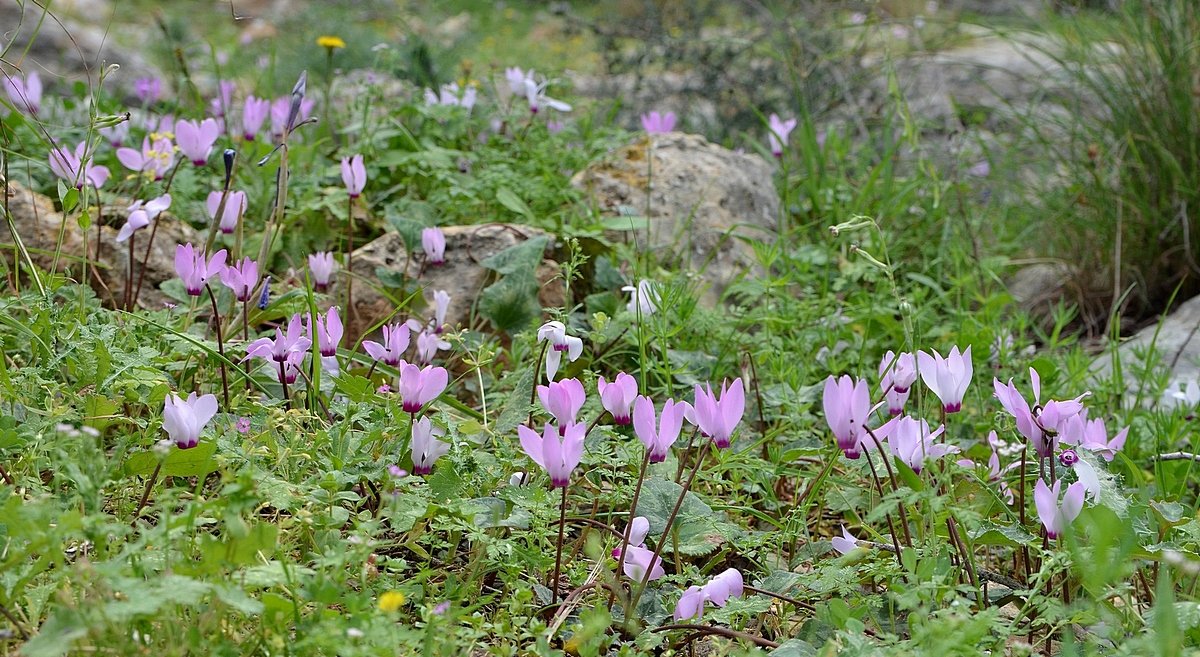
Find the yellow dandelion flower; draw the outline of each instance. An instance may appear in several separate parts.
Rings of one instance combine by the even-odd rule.
[[[345,48],[346,44],[344,40],[338,36],[322,35],[317,38],[317,45],[331,50]]]
[[[391,613],[396,611],[405,604],[406,599],[403,593],[395,590],[384,592],[379,598],[378,603],[378,607],[382,612]]]

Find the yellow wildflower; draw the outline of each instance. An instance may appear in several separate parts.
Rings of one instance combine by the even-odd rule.
[[[335,36],[323,35],[318,37],[317,41],[317,45],[331,50],[345,48],[346,44],[342,38]]]
[[[402,592],[395,590],[384,592],[379,598],[378,607],[383,612],[391,613],[396,611],[405,604],[406,598]]]

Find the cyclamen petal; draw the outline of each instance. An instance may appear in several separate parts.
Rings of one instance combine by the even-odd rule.
[[[635,378],[623,372],[618,374],[612,383],[606,382],[603,376],[598,378],[597,388],[601,398],[602,405],[613,417],[614,422],[619,425],[628,425],[632,421],[631,410],[634,401],[638,396],[637,382]]]

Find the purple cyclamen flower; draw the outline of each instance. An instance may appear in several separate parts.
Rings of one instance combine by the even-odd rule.
[[[648,570],[650,571],[648,581],[654,581],[665,575],[661,557],[655,558],[652,550],[645,547],[639,541],[635,546],[632,534],[628,548],[628,554],[620,562],[623,573],[632,580],[639,581],[643,578]],[[617,556],[620,557],[620,548],[616,548]],[[644,521],[645,517],[634,520],[635,526],[639,519]]]
[[[890,350],[884,355],[879,367],[879,373],[881,377],[880,387],[883,392],[888,405],[889,415],[896,416],[901,414],[911,392],[911,387],[917,378],[916,360],[911,353],[901,353],[897,355]]]
[[[1081,400],[1087,393],[1072,400],[1060,401],[1050,400],[1043,405],[1040,401],[1040,377],[1035,369],[1030,368],[1031,387],[1034,395],[1034,403],[1032,407],[1018,391],[1010,378],[1007,385],[1000,383],[999,379],[994,379],[994,394],[1006,411],[1015,418],[1016,426],[1019,433],[1032,443],[1037,453],[1043,457],[1050,457],[1056,451],[1059,434],[1064,433],[1070,420],[1084,411]]]
[[[290,319],[285,330],[277,327],[275,337],[262,337],[252,342],[247,348],[247,353],[243,361],[256,357],[290,365],[298,364],[311,347],[311,340],[306,336],[300,315],[295,313]]]
[[[839,378],[829,376],[825,383],[823,398],[823,408],[826,419],[838,445],[848,459],[858,459],[861,455],[862,442],[867,435],[866,428],[871,409],[868,383],[863,379],[854,380],[846,374]]]
[[[328,252],[317,252],[308,256],[308,264],[316,291],[325,291],[329,284],[332,276],[336,268],[336,264],[332,253]]]
[[[573,362],[578,359],[582,352],[583,344],[580,338],[567,335],[565,326],[562,322],[554,321],[548,321],[539,328],[537,335],[537,342],[548,341],[550,347],[546,352],[545,358],[546,374],[548,380],[553,380],[560,364],[562,353],[566,353],[569,361]]]
[[[550,382],[548,386],[537,386],[536,392],[544,408],[559,424],[560,430],[564,430],[567,426],[575,423],[579,412],[585,401],[586,394],[583,385],[579,380],[571,378],[556,382]]]
[[[78,143],[72,152],[64,146],[52,149],[49,154],[49,165],[53,173],[66,182],[80,189],[88,182],[98,189],[103,186],[110,176],[110,171],[106,166],[93,165],[90,156],[85,163],[82,159],[87,148],[87,141]]]
[[[36,115],[39,111],[43,93],[43,86],[37,71],[31,71],[22,78],[15,75],[7,76],[0,74],[3,78],[5,89],[10,100],[17,109],[26,111],[32,115]]]
[[[437,438],[445,433],[443,429],[433,424],[429,418],[424,417],[412,423],[411,449],[414,475],[427,475],[431,473],[436,460],[447,453],[451,445]]]
[[[668,133],[674,130],[676,123],[676,115],[672,112],[666,112],[661,114],[657,111],[652,111],[641,116],[641,123],[645,131],[650,134],[655,134]]]
[[[450,348],[450,343],[440,338],[436,333],[427,331],[421,331],[418,335],[416,341],[416,354],[418,362],[422,364],[431,364],[439,350],[446,350]]]
[[[161,97],[162,83],[160,79],[155,77],[142,77],[134,80],[134,93],[143,105],[150,105],[156,102]]]
[[[1052,488],[1047,486],[1043,480],[1039,479],[1034,491],[1034,499],[1038,514],[1049,538],[1055,539],[1062,534],[1065,529],[1078,515],[1083,507],[1086,489],[1083,482],[1075,482],[1068,487],[1060,502],[1060,496],[1061,480],[1055,482]]]
[[[540,83],[535,81],[532,70],[527,72],[522,82],[524,94],[528,102],[531,114],[537,114],[543,104],[548,107],[563,112],[571,112],[572,106],[564,102],[545,96],[545,90],[549,82],[543,79]]]
[[[218,408],[217,399],[213,394],[199,396],[193,391],[185,401],[172,392],[167,397],[164,404],[162,427],[180,449],[189,449],[195,447],[199,441],[200,434],[205,426],[215,414]]]
[[[629,312],[644,318],[651,316],[656,312],[660,301],[660,296],[657,283],[643,278],[634,286],[623,286],[621,291],[632,293],[626,307]]]
[[[288,95],[279,98],[272,102],[270,111],[272,132],[276,138],[282,137],[290,117],[292,101],[292,96]],[[300,123],[309,117],[316,101],[309,98],[301,98],[295,122]]]
[[[207,282],[214,276],[218,276],[225,267],[227,253],[225,249],[221,249],[206,260],[204,252],[197,249],[189,243],[185,245],[177,245],[175,256],[175,270],[182,280],[188,294],[194,296],[200,296]]]
[[[660,419],[656,418],[654,404],[648,397],[638,396],[634,403],[632,422],[636,436],[648,450],[650,463],[659,463],[665,460],[671,446],[678,438],[685,415],[691,410],[691,406],[685,401],[676,402],[670,398],[664,402]]]
[[[180,120],[175,123],[174,130],[176,141],[180,151],[196,166],[204,166],[207,162],[213,147],[220,133],[219,124],[213,118],[207,118],[200,122],[194,121]]]
[[[391,476],[398,479],[402,478],[407,477],[409,473],[405,470],[393,464],[388,466],[388,471]]]
[[[247,141],[253,141],[261,128],[263,123],[270,113],[272,102],[266,99],[261,99],[251,95],[246,98],[243,105],[242,122],[243,138]]]
[[[960,452],[958,448],[934,441],[944,430],[944,426],[940,426],[931,433],[927,421],[905,416],[896,421],[889,434],[888,441],[892,454],[901,461],[905,463],[916,473],[920,473],[926,460],[939,458],[947,454]]]
[[[233,234],[247,207],[247,197],[244,191],[229,191],[227,195],[225,191],[213,191],[208,194],[206,201],[206,209],[210,219],[217,219],[217,211],[221,210],[218,226],[220,231],[225,234]],[[221,208],[221,198],[225,196],[225,207]]]
[[[171,140],[159,133],[152,133],[155,139],[149,137],[144,138],[141,150],[125,147],[117,149],[116,154],[119,161],[128,169],[135,172],[152,174],[155,181],[162,180],[166,173],[174,163],[175,157],[174,153],[175,147]]]
[[[436,227],[430,227],[422,230],[422,246],[424,253],[430,264],[435,265],[441,265],[445,263],[445,249],[446,245],[445,236],[441,229]]]
[[[783,153],[784,145],[787,144],[791,131],[796,127],[797,121],[794,117],[785,121],[780,119],[778,115],[772,113],[769,118],[769,128],[768,139],[772,153],[777,158],[781,158]]]
[[[116,237],[116,242],[123,242],[129,239],[138,230],[148,225],[156,219],[158,215],[169,207],[172,199],[168,193],[146,202],[139,200],[135,202],[128,208],[129,212],[126,224],[121,227]]]
[[[363,157],[361,154],[357,154],[350,158],[342,158],[341,163],[341,176],[348,193],[351,198],[356,198],[360,195],[364,188],[366,183],[366,175]]]
[[[448,371],[441,367],[427,366],[423,369],[411,364],[405,364],[400,368],[399,387],[399,392],[402,402],[402,409],[407,413],[414,414],[419,412],[430,402],[439,397],[448,385]]]
[[[336,305],[324,314],[318,314],[315,324],[315,329],[318,348],[320,355],[324,358],[336,357],[338,346],[343,336],[344,329]],[[310,315],[307,328],[309,338],[313,340],[313,323]]]
[[[960,354],[957,346],[953,346],[947,358],[943,358],[936,350],[931,355],[923,351],[918,351],[917,358],[921,377],[925,384],[941,401],[945,413],[955,413],[961,410],[963,397],[972,377],[971,346],[969,346]]]
[[[1117,452],[1121,450],[1127,438],[1130,427],[1126,427],[1119,431],[1110,439],[1103,419],[1099,418],[1089,420],[1086,409],[1066,421],[1060,433],[1060,439],[1062,443],[1079,447],[1100,455],[1107,462],[1111,462]]]
[[[858,539],[848,532],[844,524],[841,528],[842,533],[842,537],[835,537],[831,538],[831,543],[834,550],[844,555],[849,553],[857,548]]]
[[[434,316],[430,327],[436,333],[441,334],[445,326],[445,319],[451,299],[450,295],[444,290],[436,290],[433,295],[433,300],[435,309]]]
[[[522,449],[535,463],[546,470],[551,479],[552,487],[561,488],[568,486],[571,474],[581,460],[586,429],[583,423],[570,424],[557,430],[551,423],[546,423],[541,434],[523,425],[517,427]]]
[[[709,383],[703,389],[698,383],[695,387],[695,396],[691,411],[693,416],[689,417],[704,435],[710,437],[717,448],[728,448],[731,444],[731,437],[744,412],[744,389],[742,379],[737,377],[732,385],[727,387],[727,383],[723,381],[719,397],[713,391]]]
[[[100,128],[99,131],[108,141],[113,148],[120,148],[130,136],[130,125],[129,121],[124,121],[115,125]]]
[[[524,85],[525,77],[524,71],[518,67],[507,67],[505,73],[506,79],[508,83],[511,93],[518,95],[523,94],[525,89]]]
[[[409,348],[411,328],[406,324],[396,324],[394,325],[384,325],[382,329],[383,343],[367,340],[363,342],[364,349],[373,359],[389,366],[398,368],[403,362],[403,354]]]
[[[738,570],[731,568],[713,577],[705,586],[693,586],[687,589],[677,604],[674,613],[674,619],[679,620],[698,618],[702,615],[704,604],[710,602],[719,607],[724,607],[730,597],[740,597],[743,593],[744,586],[743,577]]]
[[[220,81],[218,85],[218,95],[211,100],[210,105],[211,113],[215,116],[221,118],[225,118],[233,108],[233,96],[236,86],[232,81]]]
[[[632,421],[631,411],[634,401],[638,396],[638,386],[635,378],[622,372],[617,374],[615,380],[609,384],[602,376],[598,378],[597,386],[603,407],[612,415],[614,423],[618,425],[629,425]]]

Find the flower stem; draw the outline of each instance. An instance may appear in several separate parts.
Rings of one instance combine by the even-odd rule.
[[[552,599],[554,601],[558,600],[559,590],[559,582],[561,571],[561,566],[562,548],[564,539],[565,517],[565,512],[567,501],[568,486],[563,486],[560,507],[560,515],[557,538],[556,554],[556,558],[551,587]]]
[[[347,210],[346,253],[346,302],[347,324],[352,324],[354,317],[354,309],[352,301],[352,288],[354,275],[352,268],[352,255],[354,248],[354,222],[353,211],[354,197],[348,196]]]
[[[898,493],[899,487],[895,474],[891,466],[889,455],[884,452],[881,442],[871,429],[866,428],[868,434],[872,439],[883,460],[884,464],[894,491]],[[907,545],[912,548],[913,543],[908,525],[908,521],[905,509],[903,503],[898,501],[898,510]]]
[[[279,373],[279,380],[282,387],[282,391],[285,402],[285,407],[290,412],[291,408],[290,396],[286,380],[285,361],[278,361]]]
[[[156,235],[158,226],[159,219],[156,218],[152,223],[150,237],[141,261],[137,284],[134,288],[133,293],[132,304],[136,305],[140,294],[140,290],[144,280],[147,264]],[[133,238],[131,236],[131,247]]]
[[[205,286],[208,292],[213,313],[218,347],[218,351],[221,357],[220,365],[224,400],[226,410],[230,409],[230,402],[228,382],[227,378],[226,359],[223,344],[223,338],[219,311],[216,304],[215,295],[210,285],[206,283]]]
[[[123,304],[123,308],[127,312],[131,311],[131,303],[133,291],[133,270],[135,261],[134,252],[134,245],[136,238],[136,232],[130,235],[128,248],[129,252],[128,257],[129,260],[125,290],[125,296]],[[99,258],[97,255],[97,263]]]
[[[890,533],[898,564],[903,568],[903,564],[901,558],[901,552],[895,527],[894,522],[890,513],[884,515],[889,527]],[[884,495],[882,486],[871,457],[869,450],[863,450],[863,453],[867,458],[869,469],[877,491],[882,499]]]
[[[131,526],[136,526],[141,511],[145,506],[148,500],[151,489],[156,482],[161,470],[162,464],[162,459],[160,459],[153,472],[148,480],[145,488],[133,515]]]
[[[621,551],[618,563],[618,578],[623,570],[623,566],[626,555],[628,549],[633,520],[636,516],[636,510],[645,476],[648,469],[650,454],[648,447],[645,452],[629,513],[629,518],[622,536]]]

